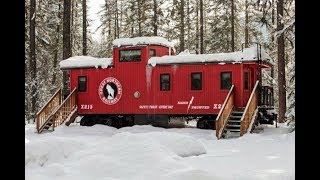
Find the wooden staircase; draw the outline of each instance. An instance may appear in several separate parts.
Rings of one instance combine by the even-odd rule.
[[[229,138],[238,137],[240,136],[241,118],[244,112],[245,111],[237,110],[233,110],[230,115],[226,125],[226,127],[223,132],[222,135],[223,138]]]
[[[255,85],[248,101],[245,108],[234,108],[234,90],[233,92],[234,85],[230,88],[229,92],[221,109],[216,119],[216,135],[217,139],[224,138],[239,137],[243,135],[249,131],[251,133],[254,127],[255,115],[258,109],[258,87],[259,81],[257,81]]]
[[[77,90],[76,88],[70,93],[66,99],[62,101],[62,94],[61,87],[60,89],[56,91],[52,97],[49,100],[38,112],[36,116],[36,127],[39,134],[45,130],[54,130],[54,128],[60,125],[66,121],[68,118],[69,120],[65,123],[68,127],[69,124],[73,122],[78,115],[77,113],[76,96]]]

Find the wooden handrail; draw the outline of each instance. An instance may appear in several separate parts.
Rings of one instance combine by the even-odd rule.
[[[74,88],[73,90],[68,96],[60,105],[52,114],[53,124],[53,128],[58,126],[62,124],[67,118],[76,108],[76,96],[77,88]]]
[[[228,119],[232,111],[234,104],[234,93],[233,88],[234,90],[234,85],[232,85],[227,96],[224,101],[223,105],[220,110],[215,122],[216,126],[216,136],[219,140],[221,138],[223,130],[225,129],[227,122]]]
[[[252,117],[258,105],[258,88],[259,81],[256,81],[256,83],[251,94],[249,99],[247,103],[243,114],[241,118],[240,135],[241,136],[246,133],[248,129],[250,124],[253,119]]]
[[[59,88],[49,100],[37,113],[36,116],[36,126],[38,133],[42,127],[46,123],[48,119],[51,114],[51,112],[57,108],[60,105],[61,101],[61,88]]]

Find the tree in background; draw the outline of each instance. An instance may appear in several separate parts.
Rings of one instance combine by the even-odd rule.
[[[82,53],[83,55],[87,55],[87,22],[86,24],[87,19],[86,17],[87,11],[86,4],[86,0],[82,0],[82,4],[83,16],[82,23],[83,21],[82,29],[83,27],[83,38],[82,36],[83,44],[83,48],[82,46],[83,51]]]
[[[71,0],[64,0],[64,4],[63,19],[63,59],[66,59],[72,56],[71,37],[70,25],[71,11]],[[69,74],[67,71],[63,71],[63,89],[62,93],[65,97],[70,93],[69,86]]]
[[[234,30],[235,32],[234,27],[234,10],[235,12],[234,8],[235,10],[234,5],[234,0],[231,0],[231,51],[234,52],[235,50],[235,42],[234,38],[235,34],[234,36],[235,33]]]
[[[30,55],[29,61],[30,59],[29,65],[30,79],[32,80],[31,83],[31,112],[33,120],[35,118],[37,101],[37,65],[36,61],[35,40],[35,30],[36,10],[36,0],[30,0],[30,14],[29,18],[30,26],[29,34],[30,40]]]
[[[279,110],[278,121],[281,123],[285,121],[286,105],[286,87],[285,68],[285,45],[283,29],[284,28],[283,19],[283,0],[278,0],[277,7],[277,29],[278,33],[277,37],[278,59],[278,80],[279,100]]]
[[[180,52],[184,51],[185,45],[185,32],[184,34],[185,30],[184,32],[185,26],[184,22],[185,20],[185,16],[184,9],[185,5],[184,0],[180,0],[179,15],[180,13],[180,33],[179,37],[180,43]]]
[[[158,7],[157,0],[153,0],[153,26],[154,30],[153,35],[156,36],[157,36],[158,32]]]
[[[204,37],[204,25],[203,12],[204,14],[203,9],[203,0],[200,0],[200,5],[199,3],[200,9],[200,54],[203,54],[204,52],[204,42],[203,37],[204,39],[203,35]]]
[[[249,46],[249,26],[248,28],[249,24],[249,17],[248,13],[249,15],[248,8],[249,4],[248,6],[248,0],[245,0],[245,48],[248,48]]]

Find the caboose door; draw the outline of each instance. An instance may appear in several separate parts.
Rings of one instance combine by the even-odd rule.
[[[253,69],[249,67],[248,67],[244,69],[243,78],[243,107],[245,107],[248,101],[252,91],[253,87]]]

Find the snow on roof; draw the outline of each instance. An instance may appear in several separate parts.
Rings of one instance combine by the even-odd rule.
[[[161,45],[173,48],[174,47],[174,43],[169,41],[162,37],[156,36],[151,36],[149,37],[142,37],[126,38],[122,38],[116,39],[113,41],[113,45],[116,46],[120,47],[121,46],[127,46],[144,45],[148,44],[147,45],[151,44],[156,45]]]
[[[243,53],[242,51],[233,52],[229,53],[203,54],[190,54],[187,50],[183,52],[182,52],[176,56],[168,56],[168,55],[160,57],[153,57],[149,59],[148,64],[155,66],[158,64],[175,64],[196,63],[215,62],[219,63],[220,62],[225,62],[240,63],[246,61],[257,61],[257,48],[258,47],[254,46],[252,47],[243,49]],[[265,61],[274,64],[274,63],[270,56],[266,53],[264,49],[261,49],[261,57],[262,61]]]
[[[113,63],[113,62],[112,58],[97,58],[89,56],[74,56],[67,59],[63,60],[59,63],[60,67],[60,69],[80,68],[93,68],[91,67],[99,68],[97,67],[106,68],[112,65]]]

